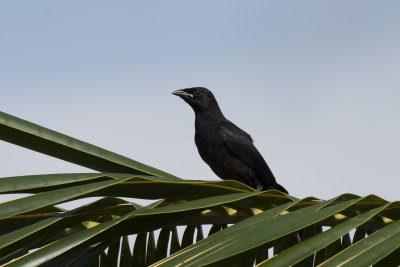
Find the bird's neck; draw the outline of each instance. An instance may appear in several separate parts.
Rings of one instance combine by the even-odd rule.
[[[223,115],[221,111],[217,112],[217,111],[213,112],[196,112],[195,115],[195,122],[196,138],[203,136],[208,136],[211,132],[216,130],[220,128],[219,127],[226,119]]]
[[[225,120],[225,118],[222,112],[218,106],[217,107],[209,108],[203,111],[198,111],[200,110],[195,111],[196,120],[201,119],[207,121],[216,121]]]

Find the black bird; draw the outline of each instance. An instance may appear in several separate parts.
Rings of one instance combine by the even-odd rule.
[[[285,193],[289,193],[286,189],[277,183],[273,174],[264,159],[254,145],[251,136],[224,117],[212,92],[206,88],[200,87],[194,87],[171,92],[178,96],[191,106],[195,113],[195,140],[200,156],[210,167],[216,175],[223,179],[230,179],[239,181],[252,187],[258,190],[276,189]]]

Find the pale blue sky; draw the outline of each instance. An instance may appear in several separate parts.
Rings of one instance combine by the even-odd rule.
[[[1,1],[0,6],[0,69],[1,111],[11,114],[111,150],[187,179],[218,179],[200,159],[193,141],[194,127],[194,114],[183,101],[169,93],[173,90],[193,86],[205,86],[213,91],[226,117],[251,134],[256,144],[278,179],[294,196],[301,197],[312,195],[325,199],[348,192],[364,195],[373,193],[389,200],[399,200],[400,102],[400,1],[233,1],[59,1],[39,0],[35,1]],[[5,143],[0,141],[0,177],[42,173],[81,172],[86,169]]]

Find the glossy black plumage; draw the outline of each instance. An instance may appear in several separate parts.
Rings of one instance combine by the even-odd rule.
[[[286,189],[277,183],[273,174],[264,159],[254,145],[251,136],[224,117],[212,92],[205,88],[201,87],[195,87],[174,91],[173,94],[180,97],[191,106],[195,113],[195,142],[201,157],[210,167],[214,172],[218,176],[222,179],[228,179],[237,180],[254,188],[263,190],[276,189],[285,193],[288,193]]]

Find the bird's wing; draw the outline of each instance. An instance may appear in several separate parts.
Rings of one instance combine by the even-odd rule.
[[[257,175],[261,179],[265,179],[264,183],[265,182],[269,184],[275,184],[276,182],[272,172],[265,161],[262,156],[256,148],[250,135],[245,132],[232,123],[231,123],[224,125],[222,134],[223,136],[224,142],[230,151],[246,165],[252,169]]]

